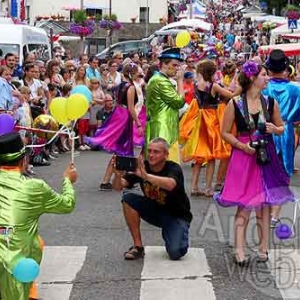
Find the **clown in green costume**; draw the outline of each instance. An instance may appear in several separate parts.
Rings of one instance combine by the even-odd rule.
[[[178,145],[179,127],[179,109],[183,107],[185,103],[184,97],[183,80],[184,72],[179,63],[183,61],[181,57],[179,48],[171,48],[163,51],[159,58],[160,62],[160,71],[151,78],[147,86],[146,95],[146,103],[148,119],[146,129],[146,146],[153,139],[157,137],[162,137],[170,144],[169,159],[178,163],[179,163],[179,149]],[[170,78],[177,76],[177,83],[171,81]]]
[[[12,271],[19,260],[26,258],[32,258],[39,264],[42,257],[42,253],[38,237],[38,224],[39,218],[42,214],[47,213],[63,214],[71,212],[74,208],[75,204],[75,192],[72,183],[76,181],[77,174],[72,164],[68,167],[64,174],[64,180],[61,194],[57,193],[53,190],[42,180],[28,178],[22,175],[23,161],[25,153],[25,149],[19,133],[11,133],[0,136],[0,261],[0,287],[2,300],[28,300],[31,283],[24,283],[20,282],[13,276]]]

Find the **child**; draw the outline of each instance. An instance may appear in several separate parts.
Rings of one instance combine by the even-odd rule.
[[[29,87],[25,86],[22,86],[18,89],[22,96],[20,99],[20,105],[18,109],[18,125],[25,127],[31,128],[33,120],[32,119],[31,109],[29,103],[31,95],[31,91]],[[33,175],[32,166],[33,168],[33,166],[29,164],[29,159],[31,151],[31,149],[27,147],[26,155],[24,161],[24,167],[25,173],[29,175]],[[32,140],[32,136],[31,132],[27,132],[26,130],[20,130],[20,134],[23,140],[25,145],[28,145]]]
[[[90,136],[93,136],[96,130],[97,126],[97,121],[96,116],[98,112],[98,111],[102,109],[104,105],[104,94],[101,87],[100,82],[97,78],[92,78],[90,81],[89,89],[91,90],[92,94],[92,105],[90,109],[90,118],[89,122]]]

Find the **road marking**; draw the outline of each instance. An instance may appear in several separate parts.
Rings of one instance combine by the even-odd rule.
[[[209,268],[203,248],[190,248],[187,255],[182,259],[178,261],[171,261],[168,257],[164,247],[150,246],[145,249],[146,253],[144,261],[144,265],[141,277],[142,281],[141,285],[140,300],[155,300],[159,299],[170,300],[190,300],[199,299],[199,295],[201,295],[201,299],[212,300],[216,299],[210,279],[212,275]]]
[[[276,282],[277,286],[281,293],[283,299],[299,299],[300,277],[300,260],[299,249],[291,248],[286,248],[282,249],[274,249],[270,251],[270,266],[271,272]]]
[[[39,297],[44,300],[69,300],[70,297],[74,279],[82,267],[84,263],[87,251],[87,247],[62,247],[53,246],[44,248],[43,257],[41,265],[41,271],[37,281],[38,283]]]

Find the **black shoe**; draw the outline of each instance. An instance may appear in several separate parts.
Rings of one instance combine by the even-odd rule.
[[[244,260],[239,260],[237,256],[238,255],[234,255],[233,259],[234,263],[240,267],[246,267],[248,266],[250,262],[250,257],[248,256],[247,258],[246,256]]]
[[[101,183],[100,186],[100,190],[103,191],[111,191],[112,189],[112,184],[110,183]]]

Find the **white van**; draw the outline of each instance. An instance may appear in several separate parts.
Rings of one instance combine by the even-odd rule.
[[[19,54],[19,64],[22,65],[26,53],[31,52],[35,53],[38,60],[48,61],[51,57],[51,50],[50,46],[49,39],[45,30],[43,29],[25,25],[5,24],[0,24],[0,48],[3,54],[2,57],[9,53]]]

